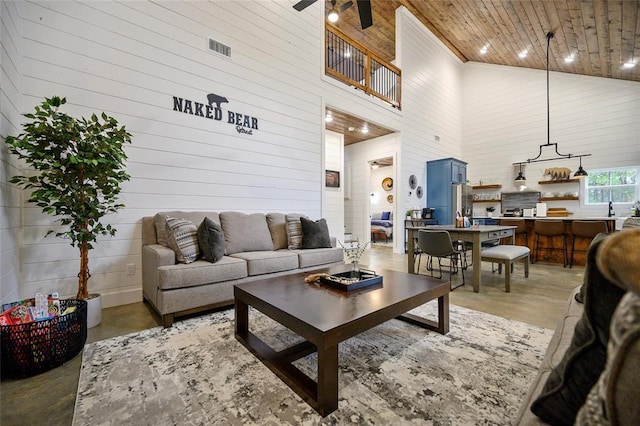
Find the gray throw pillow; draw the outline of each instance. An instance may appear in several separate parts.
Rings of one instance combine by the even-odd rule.
[[[176,255],[176,258],[179,263],[191,263],[198,259],[199,251],[197,236],[197,226],[187,219],[175,218],[167,216],[165,231],[169,247],[173,249]]]
[[[576,325],[572,340],[561,361],[551,372],[540,395],[532,404],[531,411],[545,422],[555,425],[573,425],[579,410],[584,403],[590,390],[597,381],[605,366],[607,344],[609,340],[610,324],[612,316],[625,291],[604,277],[596,263],[597,249],[607,238],[591,242],[587,255],[587,265],[585,272],[584,312]]]
[[[225,252],[225,244],[224,235],[221,226],[208,217],[205,218],[198,228],[197,236],[199,248],[204,258],[208,261],[214,263],[222,259]]]
[[[221,224],[225,238],[225,250],[228,255],[241,252],[264,251],[272,251],[274,247],[266,220],[266,215],[261,213],[255,213],[250,215],[238,212],[221,212],[219,215]]]
[[[314,221],[301,216],[300,220],[303,234],[301,247],[302,249],[323,248],[331,248],[331,243],[328,228],[326,221],[324,218]]]

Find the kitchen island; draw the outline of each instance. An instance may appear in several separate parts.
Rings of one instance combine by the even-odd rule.
[[[533,254],[535,246],[535,239],[534,224],[536,220],[563,220],[565,227],[565,232],[567,235],[567,257],[570,258],[571,237],[572,239],[571,226],[574,221],[606,221],[609,232],[615,232],[616,228],[616,220],[626,219],[622,217],[592,216],[583,217],[579,216],[571,215],[566,217],[507,217],[501,216],[491,218],[498,220],[502,219],[517,220],[524,220],[526,225],[527,233],[527,245]],[[576,251],[574,258],[574,265],[585,265],[585,254],[578,251],[586,251],[590,242],[581,239],[576,241],[575,247]],[[561,252],[557,251],[542,251],[536,261],[563,264],[563,260]],[[554,247],[561,248],[557,239],[554,239]],[[542,237],[541,245],[546,243],[544,237]]]

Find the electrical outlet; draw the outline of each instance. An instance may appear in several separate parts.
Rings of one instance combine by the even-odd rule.
[[[135,275],[135,263],[130,263],[126,265],[126,275],[130,276]]]

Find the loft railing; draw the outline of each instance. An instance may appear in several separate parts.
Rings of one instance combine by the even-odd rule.
[[[326,25],[325,40],[326,53],[325,60],[325,73],[345,83],[353,86],[369,94],[377,97],[397,108],[401,106],[401,70],[395,66],[386,62],[357,42],[353,40],[336,28]]]

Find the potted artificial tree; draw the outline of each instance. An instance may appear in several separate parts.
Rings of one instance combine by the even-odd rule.
[[[56,220],[64,228],[57,230],[49,230],[45,236],[52,234],[70,239],[71,246],[79,247],[80,257],[77,298],[89,301],[88,328],[101,322],[101,301],[98,296],[98,303],[90,303],[94,297],[88,292],[89,268],[89,252],[99,235],[115,235],[116,231],[110,224],[104,225],[100,221],[103,216],[115,212],[125,205],[117,203],[121,183],[130,179],[124,169],[126,157],[123,144],[131,142],[131,135],[113,118],[102,113],[100,118],[94,114],[89,119],[83,118],[77,119],[59,111],[60,107],[66,103],[66,99],[55,96],[43,101],[32,114],[23,114],[32,121],[23,125],[23,133],[16,137],[8,136],[5,140],[10,152],[16,155],[37,172],[24,176],[15,176],[9,181],[32,191],[28,201],[42,208],[43,213],[56,215]]]

